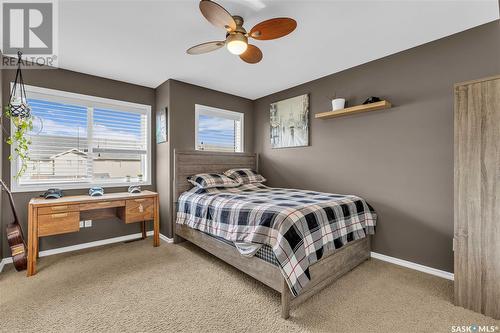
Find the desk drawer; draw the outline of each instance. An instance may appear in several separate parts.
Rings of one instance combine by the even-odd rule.
[[[64,213],[58,213],[43,215],[38,215],[38,236],[45,236],[54,235],[73,232],[79,231],[79,212],[66,212]]]
[[[125,215],[125,223],[131,223],[150,220],[154,219],[154,198],[141,198],[139,199],[132,199],[126,201]]]
[[[80,204],[80,210],[84,211],[85,210],[90,210],[108,208],[121,207],[125,206],[125,200],[115,200],[113,201],[102,201]]]
[[[72,204],[70,205],[59,205],[44,207],[38,208],[38,215],[53,214],[65,212],[74,212],[79,211],[79,205]]]

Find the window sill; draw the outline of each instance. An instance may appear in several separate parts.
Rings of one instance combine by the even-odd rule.
[[[66,183],[39,185],[41,184],[33,185],[21,185],[15,184],[11,185],[13,193],[34,192],[43,192],[50,188],[55,188],[63,190],[89,189],[93,187],[111,188],[135,186],[148,186],[152,185],[150,181],[140,182],[136,182],[130,181],[132,182],[102,183],[97,182],[93,183]]]
[[[219,153],[240,154],[245,152],[243,151],[233,151],[225,150],[207,149],[203,149],[195,148],[195,151],[202,152],[210,152]]]

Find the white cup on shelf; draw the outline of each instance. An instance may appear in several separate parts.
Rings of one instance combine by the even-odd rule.
[[[345,107],[345,99],[343,98],[337,98],[332,100],[332,111],[334,111],[342,109]]]

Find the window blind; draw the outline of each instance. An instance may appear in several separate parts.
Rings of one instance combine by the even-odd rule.
[[[96,108],[93,112],[93,120],[92,147],[93,155],[93,174],[95,178],[104,179],[130,177],[139,177],[142,173],[142,166],[144,165],[147,152],[147,123],[146,115],[138,113],[109,110]]]
[[[142,105],[87,96],[28,86],[28,102],[32,109],[34,128],[28,135],[32,143],[29,150],[29,158],[27,170],[20,179],[13,179],[14,191],[46,189],[50,187],[71,188],[82,188],[94,186],[125,186],[129,184],[150,184],[150,124],[151,120],[150,107]],[[12,162],[14,176],[21,164],[18,159]]]
[[[29,150],[30,159],[26,173],[22,177],[19,182],[24,183],[82,181],[88,180],[90,176],[91,164],[88,158],[89,149],[87,133],[88,125],[88,114],[87,107],[75,104],[58,103],[39,99],[28,99],[34,118],[34,127],[30,134],[32,143]]]

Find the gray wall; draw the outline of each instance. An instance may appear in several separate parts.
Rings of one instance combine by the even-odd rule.
[[[244,113],[244,150],[248,152],[253,152],[253,102],[248,99],[197,86],[174,80],[168,80],[169,97],[170,129],[169,151],[170,155],[169,166],[158,165],[158,173],[163,173],[165,169],[173,170],[173,157],[174,149],[183,150],[193,150],[195,146],[195,105],[198,104]],[[165,196],[164,192],[167,191],[169,198],[172,192],[172,184],[173,172],[170,172],[170,183],[168,187],[163,184],[159,188],[160,192],[160,196]],[[172,227],[172,221],[169,222],[166,235],[173,238]],[[161,208],[169,213],[173,210],[170,204],[167,209]],[[162,84],[160,88],[164,89]]]
[[[156,145],[156,178],[157,190],[159,194],[160,206],[160,217],[161,223],[160,230],[163,235],[168,235],[169,238],[174,236],[170,233],[171,213],[170,168],[170,147],[171,137],[170,133],[172,128],[170,119],[168,119],[167,142]],[[155,89],[155,96],[157,112],[163,109],[167,108],[170,110],[170,79]],[[169,116],[171,112],[168,113]]]
[[[4,229],[2,221],[2,216],[4,215],[3,210],[2,201],[3,196],[2,195],[3,192],[0,188],[0,262],[4,256],[3,255],[3,243],[6,242],[6,238],[4,235]],[[2,115],[3,113],[3,105],[4,107],[3,100],[2,92],[3,82],[3,71],[0,64],[0,104]],[[0,134],[0,179],[2,174],[3,168],[3,162],[2,153],[3,151],[2,146],[3,138]],[[0,54],[0,61],[2,60],[2,56]],[[4,119],[0,114],[0,118]],[[2,124],[0,120],[0,128]],[[1,127],[0,131],[2,131]]]
[[[452,236],[453,229],[453,83],[500,74],[500,25],[498,21],[474,29],[283,91],[255,100],[255,149],[260,154],[260,170],[272,186],[312,189],[320,191],[357,194],[365,198],[377,211],[380,217],[372,251],[453,272]],[[271,149],[269,139],[269,103],[306,93],[310,94],[310,146],[305,148]],[[394,105],[393,109],[326,120],[314,119],[314,114],[331,110],[330,99],[335,91],[338,96],[346,97],[351,105],[361,104],[367,96],[379,96],[390,100]]]
[[[23,70],[23,77],[26,84],[47,88],[95,96],[151,105],[153,112],[153,128],[155,128],[154,108],[155,98],[155,93],[154,89],[139,86],[65,70],[59,69],[50,69],[46,70]],[[92,227],[82,229],[77,233],[42,238],[39,249],[43,250],[103,239],[121,236],[128,234],[140,232],[140,224],[134,224],[126,225],[117,219],[108,221],[95,221]],[[27,231],[27,206],[31,197],[38,196],[40,192],[14,193],[15,201],[24,230]],[[3,256],[10,256],[10,251],[5,241],[5,227],[12,219],[6,196],[4,194],[2,204],[2,215],[1,236],[3,243]],[[3,70],[3,86],[2,93],[4,102],[8,99],[10,82],[14,80],[15,70]],[[5,142],[4,136],[2,160],[4,165],[2,176],[10,185],[10,171],[8,159],[10,148]],[[153,148],[153,185],[148,188],[155,190],[155,153]],[[86,190],[65,191],[66,195],[85,194]],[[108,192],[126,191],[126,187],[121,188],[105,189]]]

